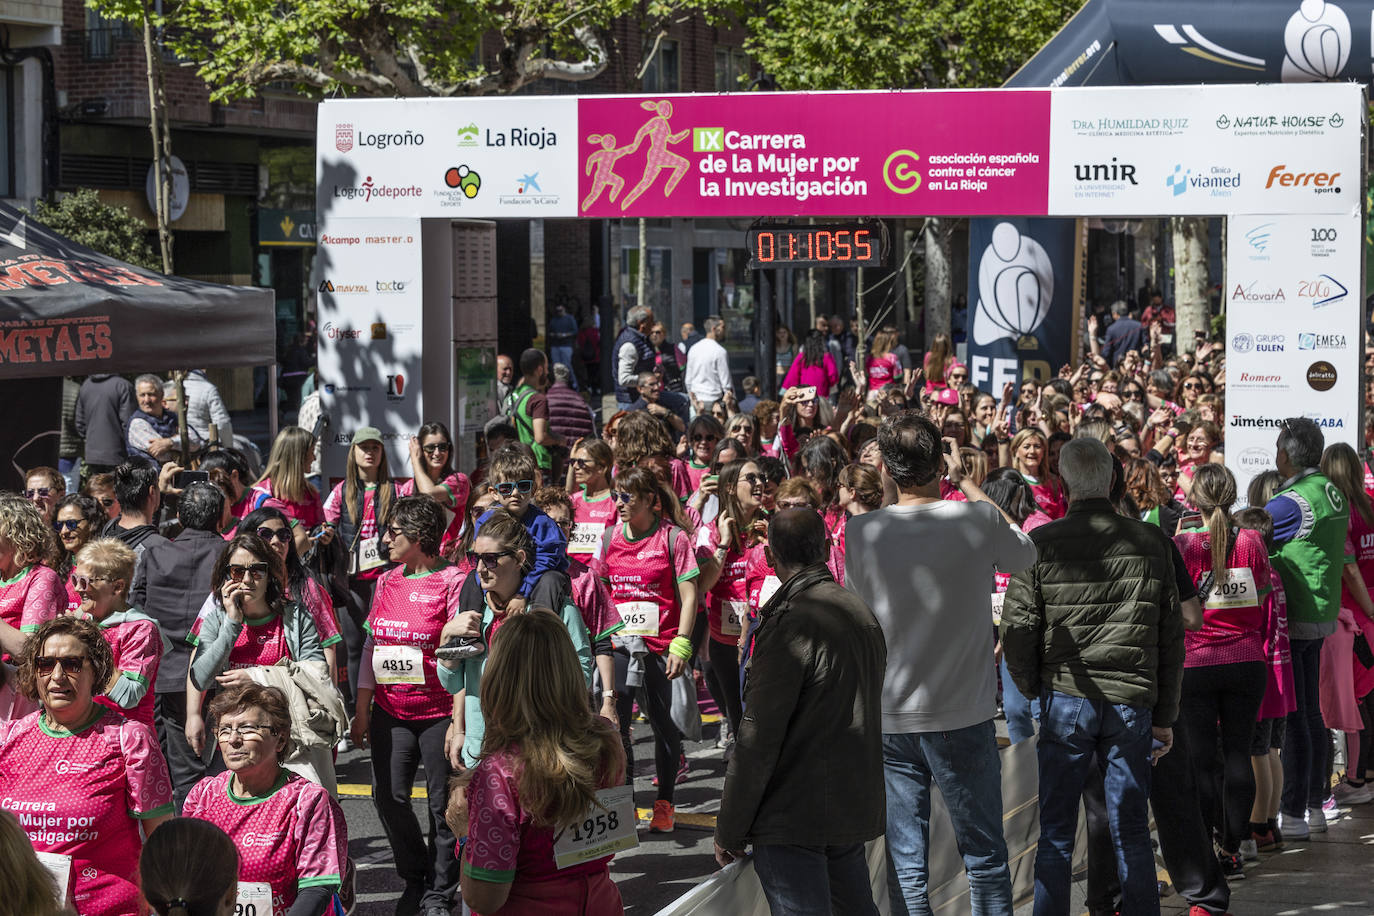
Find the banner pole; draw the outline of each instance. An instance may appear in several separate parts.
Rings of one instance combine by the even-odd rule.
[[[274,362],[268,365],[268,395],[269,417],[269,432],[271,441],[275,443],[279,430],[279,414],[277,364]]]

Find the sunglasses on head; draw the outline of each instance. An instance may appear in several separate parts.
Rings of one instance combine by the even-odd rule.
[[[66,675],[78,675],[87,661],[87,656],[37,656],[34,662],[37,673],[41,676],[47,676],[52,674],[56,667],[60,666]]]
[[[435,443],[422,446],[422,450],[427,454],[448,453],[451,449],[450,443]]]
[[[84,519],[69,519],[56,521],[53,524],[54,529],[59,532],[66,531],[75,531],[83,523]]]
[[[41,487],[39,488],[26,489],[24,492],[25,497],[31,500],[37,498],[48,498],[52,492],[50,487]]]
[[[293,538],[292,534],[289,528],[272,528],[264,526],[256,529],[257,535],[265,541],[269,542],[276,540],[285,543],[290,543]]]
[[[521,495],[531,493],[533,486],[533,480],[527,479],[512,482],[509,481],[493,484],[492,487],[500,496],[507,497],[512,495],[518,491]]]
[[[228,565],[226,569],[227,578],[234,582],[242,582],[246,576],[260,580],[267,576],[269,569],[268,564],[259,562],[247,565],[233,564]]]
[[[481,553],[469,550],[467,554],[469,562],[474,568],[480,563],[490,569],[495,568],[499,563],[501,559],[514,555],[513,551],[507,550]]]

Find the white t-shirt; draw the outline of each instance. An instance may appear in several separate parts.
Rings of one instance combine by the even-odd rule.
[[[990,609],[995,571],[1013,573],[1034,564],[1037,552],[1028,535],[1008,525],[992,504],[942,501],[913,506],[892,506],[849,519],[846,529],[845,586],[865,600],[883,627],[889,651],[883,691],[883,733],[912,733],[955,730],[987,721],[996,715],[996,669],[993,663],[994,634]]]
[[[709,336],[697,342],[689,352],[684,370],[684,384],[688,391],[704,403],[720,400],[726,390],[733,390],[733,382],[729,367],[728,355],[724,347]]]

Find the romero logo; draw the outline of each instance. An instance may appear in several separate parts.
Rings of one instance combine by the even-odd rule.
[[[908,149],[898,149],[888,156],[883,167],[883,179],[888,188],[897,194],[910,194],[920,187],[922,180],[921,174],[914,167],[920,160],[920,155]]]
[[[335,142],[336,150],[341,153],[347,153],[354,147],[354,129],[351,123],[336,125],[335,134]]]
[[[1334,387],[1337,381],[1337,371],[1332,363],[1325,361],[1316,361],[1309,366],[1306,376],[1309,386],[1317,391],[1327,391]]]

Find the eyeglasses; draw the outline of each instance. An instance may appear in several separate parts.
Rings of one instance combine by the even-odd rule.
[[[113,505],[117,501],[113,498],[109,497],[106,497],[97,499],[104,508],[108,508]]]
[[[506,497],[510,496],[516,492],[523,494],[529,494],[532,490],[534,481],[529,479],[524,479],[515,482],[507,481],[492,485],[494,490],[501,496]]]
[[[584,469],[588,467],[598,467],[597,463],[593,460],[588,458],[571,458],[570,463],[578,469]]]
[[[234,582],[242,582],[247,575],[253,579],[264,579],[270,569],[267,563],[255,563],[249,565],[229,564],[226,569],[227,577]]]
[[[73,676],[79,674],[87,660],[87,656],[37,656],[34,661],[35,668],[39,676],[48,676],[52,674],[56,667],[60,666],[65,674]]]
[[[474,551],[468,551],[467,556],[470,564],[475,568],[479,563],[486,566],[489,570],[495,568],[503,558],[513,556],[515,552],[508,550],[501,551],[481,553]]]
[[[622,491],[612,491],[611,496],[616,503],[622,503],[627,504],[635,498],[633,494]]]
[[[1200,384],[1190,382],[1186,382],[1182,386],[1183,390],[1201,390],[1204,386]]]
[[[52,492],[51,488],[45,487],[40,488],[26,489],[24,492],[25,497],[31,500],[37,498],[48,498]]]
[[[56,521],[53,524],[54,529],[59,532],[64,531],[75,531],[86,520],[82,519],[69,519]]]
[[[407,536],[405,531],[401,528],[394,525],[388,525],[385,529],[385,533],[394,540],[395,538],[400,537]]]
[[[447,443],[436,443],[422,446],[423,453],[429,454],[448,453],[451,449],[451,445]]]
[[[745,474],[741,474],[739,479],[747,483],[752,486],[765,482],[765,478],[762,474],[756,473],[747,473]]]
[[[71,580],[72,586],[78,591],[86,591],[92,582],[101,581],[112,581],[108,576],[92,576],[88,577],[84,576],[72,575]]]
[[[263,526],[256,529],[257,535],[265,541],[277,540],[283,543],[290,543],[293,538],[290,528],[272,528]]]
[[[231,726],[221,726],[215,729],[215,734],[218,741],[227,742],[237,737],[243,740],[260,740],[266,735],[276,733],[276,729],[270,725],[248,724],[240,724]]]
[[[720,437],[713,434],[695,434],[691,437],[692,443],[713,442],[718,442]]]

